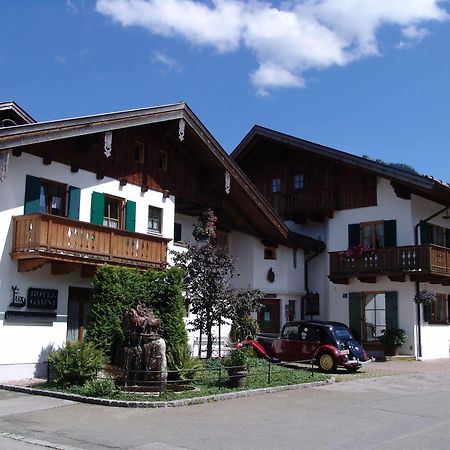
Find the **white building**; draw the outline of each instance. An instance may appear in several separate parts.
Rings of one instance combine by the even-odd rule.
[[[212,208],[218,217],[218,227],[221,238],[227,241],[232,255],[238,258],[236,286],[259,288],[268,293],[267,305],[279,300],[286,306],[277,317],[266,311],[260,318],[268,327],[290,318],[299,318],[300,299],[304,292],[304,250],[321,249],[321,241],[292,233],[185,104],[180,104],[41,123],[37,123],[15,103],[0,103],[0,155],[1,159],[0,208],[0,380],[43,375],[48,352],[65,341],[83,339],[89,306],[92,280],[98,265],[106,263],[144,269],[166,267],[167,249],[182,249],[181,243],[190,241],[194,219],[207,208]]]
[[[324,241],[327,251],[308,263],[309,289],[320,293],[320,308],[314,311],[316,318],[346,322],[361,340],[367,349],[375,353],[383,350],[377,338],[385,328],[402,328],[408,333],[408,341],[400,348],[401,353],[423,358],[440,358],[449,356],[450,330],[449,320],[450,268],[450,224],[447,209],[450,205],[450,186],[432,178],[419,175],[260,127],[255,126],[231,155],[251,180],[275,208],[291,229]],[[434,290],[440,299],[430,307],[416,304],[413,299],[416,293],[422,290]],[[365,247],[362,255],[351,254],[358,246]]]

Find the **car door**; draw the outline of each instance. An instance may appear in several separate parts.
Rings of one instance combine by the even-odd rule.
[[[281,336],[274,341],[274,346],[275,356],[284,361],[294,361],[298,360],[299,346],[299,332],[297,324],[286,324],[282,331]]]

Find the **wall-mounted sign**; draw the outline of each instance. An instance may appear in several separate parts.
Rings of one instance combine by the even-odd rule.
[[[17,319],[15,320],[32,319],[30,320],[37,319],[56,319],[56,312],[31,311],[5,311],[5,320],[12,320]]]
[[[11,286],[11,288],[13,292],[12,302],[10,303],[10,307],[16,307],[20,308],[25,306],[26,302],[26,297],[21,296],[17,295],[19,294],[19,288],[16,286]]]
[[[34,288],[30,287],[28,290],[27,303],[28,308],[40,309],[51,310],[57,309],[58,290],[52,289],[46,289]]]

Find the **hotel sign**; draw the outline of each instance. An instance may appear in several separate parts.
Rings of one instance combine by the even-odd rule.
[[[49,310],[53,310],[57,309],[58,290],[52,289],[46,289],[34,288],[30,287],[28,290],[27,303],[28,308]]]

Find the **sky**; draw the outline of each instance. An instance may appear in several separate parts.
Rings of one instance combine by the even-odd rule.
[[[0,35],[0,101],[15,101],[38,121],[67,118],[167,104],[185,101],[229,154],[255,124],[357,155],[411,165],[419,172],[450,183],[450,0],[249,0],[16,0],[2,4]]]

